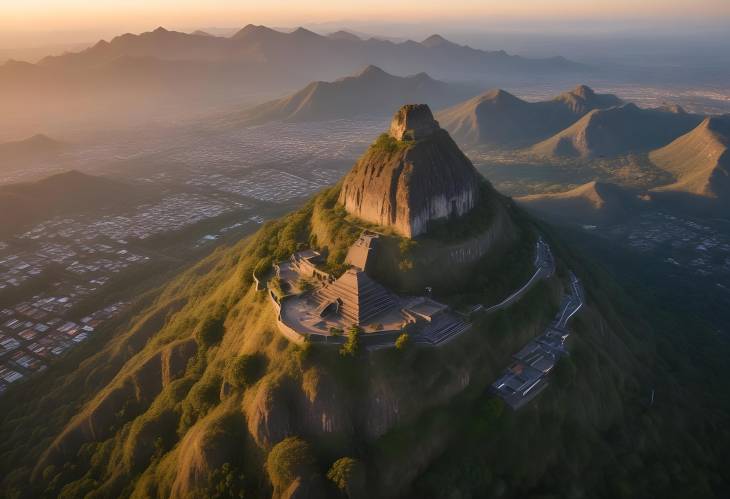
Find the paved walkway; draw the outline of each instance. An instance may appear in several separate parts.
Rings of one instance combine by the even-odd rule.
[[[522,407],[535,398],[548,384],[548,376],[561,356],[568,355],[565,342],[569,335],[567,328],[570,319],[583,307],[585,299],[583,290],[579,279],[570,271],[570,294],[564,296],[559,310],[554,320],[542,334],[530,342],[513,356],[515,360],[490,387],[491,391],[501,398],[511,407],[516,410]]]

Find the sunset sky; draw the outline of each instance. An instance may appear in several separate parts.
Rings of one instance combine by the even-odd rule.
[[[523,0],[516,1],[498,0],[425,0],[396,2],[384,0],[182,0],[1,0],[0,29],[19,31],[112,29],[143,30],[160,24],[171,27],[206,26],[235,26],[252,22],[279,26],[344,20],[410,21],[469,21],[473,24],[504,19],[544,22],[552,20],[566,21],[584,19],[619,20],[679,20],[719,22],[730,17],[730,0]]]

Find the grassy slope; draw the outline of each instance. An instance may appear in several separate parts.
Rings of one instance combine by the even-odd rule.
[[[4,495],[34,497],[213,496],[216,489],[225,497],[244,490],[252,498],[270,494],[271,486],[262,464],[271,446],[291,434],[301,435],[313,445],[320,478],[335,459],[349,454],[366,463],[371,496],[409,494],[408,484],[415,479],[414,493],[437,495],[455,473],[462,491],[497,487],[508,495],[562,489],[550,478],[565,473],[589,496],[600,495],[608,472],[637,440],[640,466],[662,451],[662,434],[674,437],[666,466],[641,482],[667,491],[674,487],[673,478],[665,479],[676,461],[681,471],[695,472],[687,483],[703,493],[722,478],[711,464],[717,456],[715,447],[696,452],[715,428],[671,376],[665,362],[657,357],[654,340],[626,328],[623,312],[612,308],[622,293],[571,258],[570,263],[586,281],[591,306],[580,316],[573,346],[574,356],[562,366],[551,388],[526,411],[509,415],[484,392],[514,352],[548,323],[557,306],[562,287],[560,278],[535,287],[517,306],[480,320],[472,331],[443,348],[379,352],[370,356],[343,359],[335,350],[294,347],[274,331],[273,314],[265,296],[251,288],[251,272],[287,255],[309,241],[328,248],[331,267],[338,267],[345,248],[359,232],[334,206],[336,187],[283,220],[269,224],[250,240],[215,253],[161,290],[147,309],[104,348],[75,369],[58,370],[58,385],[40,400],[17,392],[0,424],[0,462]],[[666,395],[666,410],[641,411],[640,401],[649,382]],[[233,360],[246,355],[262,366],[243,380],[228,367]],[[488,466],[492,479],[462,474]],[[307,477],[326,496],[334,493],[318,480]],[[691,425],[699,433],[675,437]],[[561,260],[570,254],[552,242]],[[488,452],[476,452],[473,443],[483,443]],[[672,412],[668,406],[681,403],[682,411]],[[625,489],[629,475],[619,468]],[[449,464],[461,460],[465,465],[456,470]],[[559,275],[565,276],[566,266],[561,262]]]

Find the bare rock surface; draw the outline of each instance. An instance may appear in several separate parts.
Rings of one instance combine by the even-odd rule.
[[[429,221],[467,214],[475,205],[478,197],[480,181],[479,175],[469,159],[464,155],[445,130],[441,129],[427,105],[408,105],[403,107],[394,115],[389,135],[381,137],[366,153],[345,178],[339,200],[348,212],[368,222],[393,228],[399,233],[407,237],[414,237],[427,232]]]

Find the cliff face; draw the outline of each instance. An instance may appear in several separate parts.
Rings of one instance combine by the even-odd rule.
[[[348,212],[368,222],[390,227],[406,237],[414,237],[425,232],[430,221],[465,214],[475,206],[479,190],[479,174],[466,156],[462,153],[446,131],[442,130],[434,119],[427,105],[408,105],[400,109],[393,118],[389,134],[380,138],[366,153],[345,178],[339,200]]]

